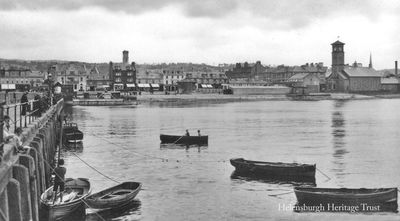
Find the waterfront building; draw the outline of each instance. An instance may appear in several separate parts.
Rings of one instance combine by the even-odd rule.
[[[196,89],[206,92],[211,90],[208,89],[217,89],[222,88],[223,83],[224,84],[228,84],[228,78],[225,73],[226,72],[215,70],[207,70],[207,69],[203,71],[189,71],[185,72],[185,79],[195,82]]]
[[[370,62],[368,67],[364,67],[359,63],[355,61],[352,66],[345,65],[344,56],[344,43],[337,41],[332,44],[332,71],[331,75],[327,77],[328,90],[339,92],[373,92],[380,91],[382,88],[381,82],[383,74],[373,69],[372,61],[372,57],[370,54]]]
[[[135,82],[136,84],[136,70],[135,61],[130,64],[129,63],[129,58],[128,56],[129,52],[125,50],[124,52],[123,50],[123,56],[122,63],[115,63],[111,62],[109,63],[109,67],[110,79],[112,83],[112,89],[117,91],[130,90],[134,90],[136,87]]]
[[[321,62],[317,63],[307,63],[303,65],[299,66],[290,66],[280,65],[276,67],[267,67],[265,71],[257,75],[256,78],[258,80],[262,80],[270,83],[271,84],[283,84],[287,83],[289,79],[295,75],[300,74],[304,75],[309,74],[318,76],[320,80],[320,89],[323,90],[326,84],[325,80],[326,74],[328,68]]]
[[[301,94],[317,93],[320,92],[320,77],[318,73],[297,73],[288,79],[287,81],[293,89],[292,88],[292,93]]]
[[[245,64],[237,63],[236,63],[235,67],[231,70],[226,71],[225,74],[229,79],[255,79],[256,77],[257,76],[263,72],[264,72],[265,68],[261,63],[262,62],[258,61],[254,64],[250,64],[247,62],[243,63]]]
[[[88,90],[93,91],[99,91],[110,90],[112,83],[111,79],[110,78],[109,67],[110,66],[101,64],[99,65],[94,65],[90,70],[89,75],[89,79],[87,80],[87,84]]]
[[[137,70],[137,87],[142,91],[148,91],[151,89],[155,91],[163,90],[163,83],[164,77],[163,73],[161,69],[145,69],[141,68]]]
[[[27,68],[22,68],[10,67],[6,68],[2,67],[0,70],[0,78],[1,90],[12,90],[27,91],[32,89],[34,90],[39,88],[43,85],[45,77],[45,72],[36,70],[31,70]]]
[[[87,89],[87,81],[89,76],[89,72],[86,67],[86,65],[81,63],[75,62],[68,62],[70,63],[56,64],[49,67],[48,73],[54,81],[54,83],[58,82],[59,83],[65,88],[69,88],[71,87],[74,92],[82,91],[86,91]]]
[[[163,78],[162,81],[163,86],[166,91],[175,91],[178,89],[178,85],[177,83],[185,78],[185,74],[182,67],[180,68],[170,68],[162,69]]]

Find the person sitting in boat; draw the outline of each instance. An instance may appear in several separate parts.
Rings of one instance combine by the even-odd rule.
[[[63,168],[64,162],[63,158],[58,161],[58,166],[54,169],[54,173],[55,177],[53,190],[54,198],[53,204],[55,203],[57,196],[57,190],[59,190],[60,194],[60,202],[62,202],[64,187],[65,189],[65,182],[64,184],[65,179],[66,169],[64,166]]]
[[[190,134],[187,128],[186,130],[186,136],[190,136]]]
[[[198,132],[198,136],[201,136],[200,130],[196,131]]]

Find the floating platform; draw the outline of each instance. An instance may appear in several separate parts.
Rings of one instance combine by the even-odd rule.
[[[124,105],[128,105],[137,104],[137,101],[135,100],[117,99],[73,99],[72,101],[72,105],[77,106],[109,106]]]

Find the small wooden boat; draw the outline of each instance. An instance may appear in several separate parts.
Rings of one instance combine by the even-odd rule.
[[[48,214],[49,220],[60,220],[65,217],[67,217],[76,211],[84,209],[84,205],[83,198],[87,196],[91,192],[91,188],[89,180],[84,178],[76,178],[78,179],[67,178],[65,181],[65,190],[63,193],[62,201],[60,203],[60,194],[57,194],[56,199],[53,205],[54,197],[53,186],[47,189],[41,196],[41,206]]]
[[[294,190],[295,194],[300,205],[322,205],[326,208],[333,205],[358,206],[361,208],[363,204],[371,207],[376,206],[388,204],[395,204],[397,209],[397,188],[382,188],[368,189],[362,188],[358,189],[338,188],[324,188],[302,187],[295,187]]]
[[[189,145],[195,145],[193,144],[202,145],[207,145],[208,143],[208,136],[188,136],[184,135],[180,136],[172,135],[167,135],[161,134],[160,137],[161,143],[165,144],[166,143],[180,144]]]
[[[256,174],[266,176],[289,177],[315,177],[316,165],[306,164],[291,163],[271,162],[254,161],[246,160],[242,158],[234,158],[230,160],[231,164],[235,167],[237,171],[244,173]]]
[[[67,123],[63,125],[63,140],[70,143],[79,142],[83,140],[83,132],[82,132],[78,129],[78,125],[75,123]]]
[[[128,204],[134,199],[139,192],[141,188],[142,184],[137,182],[125,182],[118,185],[93,194],[88,196],[84,199],[89,208],[96,209],[103,209],[118,208]]]

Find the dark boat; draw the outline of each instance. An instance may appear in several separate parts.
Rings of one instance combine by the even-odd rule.
[[[378,212],[385,208],[385,205],[392,205],[391,208],[397,210],[397,196],[398,188],[380,188],[368,189],[362,188],[358,189],[338,188],[323,188],[301,187],[295,187],[294,190],[299,205],[304,205],[311,206],[320,205],[324,206],[325,210],[329,210],[331,208],[335,211],[332,207],[333,205],[342,206],[340,205],[358,207],[360,212]],[[343,208],[341,212],[345,212],[346,208]]]
[[[141,188],[142,184],[137,182],[125,182],[115,186],[93,194],[88,196],[84,199],[89,208],[94,209],[104,209],[119,208],[124,206],[130,203],[136,196],[139,192]]]
[[[272,162],[254,161],[246,160],[242,158],[234,158],[230,160],[232,165],[236,168],[236,171],[243,173],[255,174],[264,176],[281,177],[315,177],[316,164],[304,164],[292,163]]]
[[[194,144],[201,145],[207,145],[208,143],[208,136],[188,136],[184,135],[180,136],[172,135],[166,135],[162,134],[161,133],[160,138],[162,144],[169,143],[175,144],[192,145],[196,145]]]
[[[75,123],[65,123],[63,126],[63,140],[70,143],[79,142],[83,140],[83,132],[82,132],[78,129],[78,125]]]
[[[316,182],[315,177],[304,177],[296,176],[292,177],[284,176],[275,176],[255,174],[247,172],[243,172],[235,170],[236,171],[233,171],[231,175],[231,179],[234,180],[251,181],[251,182],[255,181],[264,183],[277,184],[289,184],[295,186],[307,186],[314,187],[316,186]]]
[[[41,201],[41,209],[47,213],[49,220],[60,220],[71,215],[72,214],[85,208],[84,202],[81,200],[85,197],[91,192],[91,188],[89,180],[84,178],[76,178],[78,179],[67,178],[65,181],[65,190],[63,193],[63,197],[60,203],[60,197],[59,193],[56,197],[55,203],[53,205],[54,197],[53,186],[47,189],[41,196],[40,203]]]

